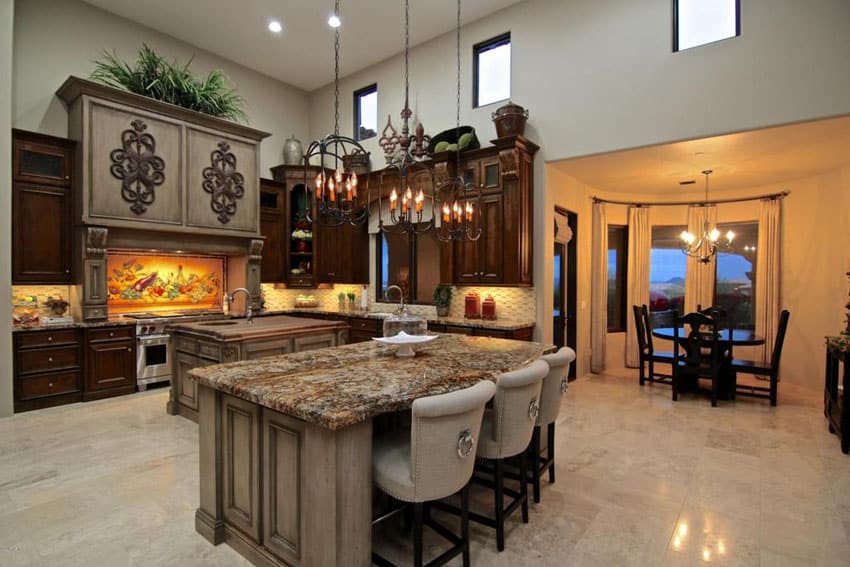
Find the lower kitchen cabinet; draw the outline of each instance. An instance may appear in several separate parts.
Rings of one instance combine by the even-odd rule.
[[[78,329],[63,329],[61,330],[31,331],[14,334],[14,412],[21,412],[81,401],[82,397],[82,335]]]
[[[83,399],[85,401],[132,393],[136,391],[136,360],[135,327],[127,325],[122,326],[90,328],[86,330],[86,366]]]
[[[441,333],[450,333],[477,336],[511,339],[516,340],[531,341],[533,336],[533,326],[516,329],[498,329],[482,327],[476,327],[461,325],[454,325],[434,323],[429,323],[429,331]]]

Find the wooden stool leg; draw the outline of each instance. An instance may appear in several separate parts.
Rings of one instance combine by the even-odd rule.
[[[415,567],[423,567],[423,503],[418,502],[413,504],[414,514],[414,561]]]
[[[528,470],[528,464],[527,451],[520,452],[520,487],[521,509],[523,523],[528,523],[529,519],[528,506],[528,484],[527,480]]]
[[[549,479],[549,483],[555,483],[555,477],[555,423],[553,422],[548,425],[547,436],[547,440],[548,448],[547,446],[548,459],[550,462],[548,469]]]
[[[495,463],[495,518],[496,528],[497,548],[500,552],[504,550],[504,505],[503,492],[504,474],[503,466],[504,464],[502,459],[497,459]]]
[[[540,440],[541,430],[540,426],[535,426],[532,437],[532,471],[533,497],[535,503],[540,503],[540,450]]]
[[[461,491],[461,536],[463,540],[463,545],[462,558],[464,567],[470,567],[471,560],[470,555],[469,511],[469,483]]]

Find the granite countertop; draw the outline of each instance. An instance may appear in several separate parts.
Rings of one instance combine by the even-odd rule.
[[[519,368],[536,359],[553,347],[546,344],[495,338],[442,334],[437,339],[414,348],[417,353],[415,358],[395,358],[395,348],[375,342],[362,343],[192,369],[189,373],[190,378],[206,386],[332,430],[343,428],[366,420],[380,414],[409,408],[416,398],[449,392],[471,386],[483,379],[493,380],[501,373]]]
[[[177,323],[169,325],[169,330],[185,333],[200,335],[223,342],[229,342],[283,336],[308,332],[316,332],[324,330],[334,331],[349,328],[345,322],[276,315],[274,316],[255,317],[252,324],[248,324],[246,319],[242,318],[238,319],[234,318],[221,320]]]
[[[49,325],[30,324],[18,325],[13,327],[13,333],[19,332],[55,330],[78,328],[88,328],[105,327],[121,325],[135,325],[136,321],[132,319],[121,317],[113,317],[100,321],[91,321],[87,322],[81,321],[76,321],[68,323]]]
[[[460,317],[447,317],[423,316],[429,323],[447,325],[502,330],[515,330],[533,327],[536,323],[532,321],[506,319],[489,320],[481,319],[468,319]],[[281,314],[302,313],[312,313],[350,317],[357,317],[383,320],[392,313],[384,312],[341,312],[337,310],[325,310],[318,308],[292,308],[294,309],[265,311],[254,316],[256,317]]]

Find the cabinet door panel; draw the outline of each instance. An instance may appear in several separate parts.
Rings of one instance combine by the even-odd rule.
[[[259,231],[259,196],[258,151],[257,144],[221,134],[187,126],[187,177],[188,181],[187,224],[193,226],[238,231],[255,232]]]
[[[488,192],[501,191],[501,173],[499,159],[498,155],[480,160],[480,185],[483,191]]]
[[[181,224],[183,216],[183,174],[181,154],[182,130],[179,124],[154,114],[126,108],[93,99],[89,106],[89,130],[83,159],[89,156],[90,164],[83,172],[83,185],[85,208],[89,217],[120,220]],[[141,164],[146,176],[133,183],[132,173]],[[143,199],[134,199],[134,192],[149,196]],[[122,190],[122,184],[126,182],[128,190]],[[160,175],[154,175],[157,169]]]
[[[281,214],[261,211],[260,230],[265,239],[262,252],[261,269],[261,282],[277,282],[284,281],[283,266],[283,218]]]
[[[71,233],[70,210],[71,206],[68,190],[61,188],[17,183],[13,189],[13,283],[71,283]]]
[[[479,241],[473,241],[463,240],[454,242],[454,281],[457,283],[477,283],[479,276]],[[482,214],[480,210],[475,214]],[[487,230],[484,226],[482,230]],[[480,238],[484,238],[484,233]]]
[[[228,395],[222,396],[221,413],[223,444],[223,514],[226,521],[235,526],[256,542],[260,541],[260,455],[260,407],[254,404]]]
[[[135,355],[132,341],[116,341],[114,342],[94,343],[88,345],[88,363],[86,369],[86,391],[92,391],[102,390],[134,385],[136,380],[135,371]]]
[[[503,279],[504,234],[503,219],[503,198],[501,194],[483,196],[481,200],[481,212],[483,224],[483,230],[482,235],[478,242],[480,258],[479,260],[480,272],[479,280],[486,283],[501,283]]]
[[[70,179],[72,164],[71,149],[67,147],[54,146],[49,144],[19,140],[14,141],[14,167],[13,176],[16,181],[21,181],[70,187]]]

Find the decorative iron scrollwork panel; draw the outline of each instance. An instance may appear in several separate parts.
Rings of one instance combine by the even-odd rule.
[[[146,131],[147,125],[140,118],[131,122],[131,129],[124,130],[121,134],[121,148],[114,149],[110,154],[110,174],[122,182],[121,193],[122,199],[130,204],[130,210],[137,215],[144,214],[155,199],[155,188],[165,182],[165,161],[156,154],[156,141],[153,135]]]
[[[203,187],[206,192],[212,195],[211,200],[211,207],[221,224],[227,224],[235,214],[237,210],[237,203],[244,195],[244,176],[237,171],[237,156],[230,151],[230,145],[223,141],[218,143],[218,149],[211,152],[211,166],[203,169]]]

